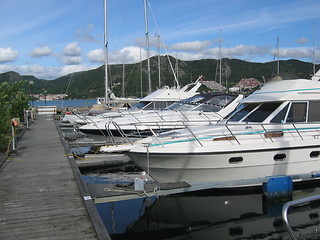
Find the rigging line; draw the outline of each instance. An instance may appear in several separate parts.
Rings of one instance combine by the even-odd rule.
[[[128,31],[133,28],[128,27],[128,22],[125,17],[128,16],[128,12],[131,5],[132,0],[128,3],[126,9],[125,9],[121,7],[123,4],[120,7],[120,0],[116,1],[119,3],[118,6],[118,12],[120,12],[120,14],[122,21],[123,26],[122,24],[120,31],[120,36],[118,38],[116,45],[116,49],[119,48],[120,43],[121,39],[123,36],[125,31],[129,34],[131,39],[135,39],[131,36],[133,36],[132,31]],[[128,2],[126,1],[125,1],[126,3]]]
[[[158,33],[161,37],[160,38],[162,44],[167,56],[170,66],[172,72],[174,76],[174,79],[177,85],[177,88],[180,88],[180,86],[175,72],[169,56],[168,53],[167,49],[163,40],[162,35],[161,33],[155,17],[153,10],[149,1],[148,0],[148,5],[152,14],[154,20]]]

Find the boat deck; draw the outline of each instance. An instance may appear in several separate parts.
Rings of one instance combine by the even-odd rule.
[[[10,240],[25,239],[60,239],[111,239],[104,227],[91,199],[84,196],[82,188],[79,184],[79,176],[77,176],[74,165],[69,161],[54,122],[52,116],[43,115],[38,117],[26,132],[16,147],[17,153],[13,155],[4,163],[0,169],[0,239]]]

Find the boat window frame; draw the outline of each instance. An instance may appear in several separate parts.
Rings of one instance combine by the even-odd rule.
[[[245,118],[240,121],[242,121],[248,123],[246,122],[261,123],[265,123],[270,116],[274,116],[274,114],[273,114],[276,110],[280,108],[283,103],[282,103],[279,101],[272,101],[268,102],[263,102],[256,108],[251,111]],[[265,106],[266,105],[268,104],[277,105],[277,107],[272,110],[274,111],[269,112],[269,115],[260,122],[261,121],[248,121],[247,118],[250,118],[251,115],[256,113],[260,108]]]
[[[286,118],[291,105],[289,104],[292,102],[288,101],[286,101],[281,104],[280,105],[273,113],[274,114],[271,114],[266,118],[264,122],[272,123],[274,124],[278,124],[274,122],[271,121],[275,118],[276,117],[277,117],[279,113],[287,107],[286,112],[282,121],[280,122],[283,123],[286,121]]]
[[[259,103],[253,103],[249,102],[251,103],[244,103],[237,107],[237,109],[231,113],[231,115],[226,119],[226,123],[227,122],[231,121],[229,122],[239,123],[243,122],[243,120],[258,108],[260,107],[262,103],[258,104]],[[241,111],[242,111],[248,106],[252,104],[257,104],[257,106],[250,111],[240,119],[236,121],[232,121],[231,119],[237,114]]]
[[[310,100],[312,101],[308,101],[308,105],[307,118],[307,122],[319,122],[320,120],[320,119],[315,121],[309,121],[310,115],[310,104],[313,103],[320,103],[320,100]]]
[[[308,115],[309,105],[309,101],[305,100],[302,100],[298,101],[290,101],[290,105],[287,112],[285,119],[285,123],[306,123],[308,120]],[[293,104],[297,104],[295,103],[306,103],[306,109],[305,120],[303,121],[298,121],[300,122],[294,121],[286,121],[288,120],[288,116],[291,110]]]

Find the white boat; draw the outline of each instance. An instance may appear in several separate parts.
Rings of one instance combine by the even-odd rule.
[[[227,118],[222,122],[215,125],[199,127],[191,127],[184,129],[171,131],[155,137],[150,137],[136,142],[133,148],[127,153],[134,162],[159,182],[186,182],[190,184],[211,183],[213,187],[219,188],[228,187],[238,187],[258,185],[268,181],[271,177],[280,175],[289,176],[295,181],[312,180],[320,176],[320,86],[319,77],[314,76],[311,80],[307,79],[286,80],[267,83],[259,90],[241,101],[241,105]]]
[[[243,97],[243,95],[234,95],[223,93],[208,93],[206,94],[199,94],[185,100],[173,104],[164,110],[162,111],[155,111],[147,113],[131,114],[121,117],[84,125],[79,128],[81,132],[88,134],[105,135],[112,138],[121,136],[129,137],[130,139],[134,139],[149,136],[155,132],[172,130],[173,129],[183,128],[187,126],[206,125],[215,123],[219,120],[226,116],[236,108]],[[121,137],[120,142],[125,141]],[[119,141],[110,141],[114,143]]]

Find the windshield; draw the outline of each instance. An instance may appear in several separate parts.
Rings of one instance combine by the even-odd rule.
[[[260,104],[256,103],[253,103],[255,104],[243,104],[238,107],[234,114],[230,117],[228,121],[232,121],[236,122],[241,120],[242,119],[250,112]]]
[[[195,96],[175,103],[166,108],[166,110],[185,111],[194,111],[213,112],[217,112],[224,108],[226,106],[232,101],[236,98],[236,96],[224,95],[217,95],[213,96],[208,95],[204,96],[205,95],[201,95],[199,96]]]
[[[236,96],[224,95],[218,95],[220,96],[216,96],[212,98],[208,101],[207,102],[208,104],[217,105],[223,107],[227,106],[228,104],[236,98]]]
[[[149,103],[151,102],[139,102],[135,104],[128,110],[133,111],[137,111],[142,109]]]
[[[281,104],[281,102],[268,102],[264,103],[252,103],[242,104],[237,110],[229,119],[229,121],[233,121],[237,122],[241,121],[250,122],[262,122],[274,112]]]

